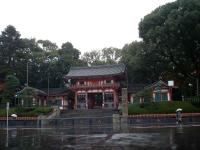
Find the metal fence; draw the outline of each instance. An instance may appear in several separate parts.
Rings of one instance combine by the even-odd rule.
[[[189,102],[193,104],[197,104],[200,105],[200,96],[196,97],[185,98],[184,101],[185,101]]]

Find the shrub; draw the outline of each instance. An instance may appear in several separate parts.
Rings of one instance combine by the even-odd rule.
[[[14,108],[11,108],[9,111],[9,116],[14,113],[18,115],[19,117],[22,116],[28,116],[26,117],[31,116],[29,117],[37,116],[43,114],[41,115],[46,115],[53,111],[53,109],[48,107],[34,107],[36,108],[32,107],[33,108],[29,107],[25,108],[26,107],[18,107]],[[0,114],[1,118],[2,116],[6,116],[6,109],[0,109]]]
[[[129,114],[143,114],[160,113],[175,113],[176,109],[178,108],[182,108],[183,110],[183,112],[200,112],[200,109],[197,107],[196,107],[190,103],[186,102],[176,101],[172,101],[168,102],[156,102],[144,103],[130,104],[128,110],[129,108]]]
[[[148,88],[144,89],[136,93],[134,100],[134,101],[139,102],[140,102],[140,98],[141,98],[145,101],[143,102],[151,102],[153,100],[152,93],[152,89],[151,88]]]
[[[48,107],[38,107],[33,111],[37,114],[44,114],[44,115],[49,113],[53,111],[53,109]]]

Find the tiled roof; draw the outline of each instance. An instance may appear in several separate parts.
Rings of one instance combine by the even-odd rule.
[[[160,80],[156,82],[154,82],[154,83],[150,85],[145,87],[147,89],[148,88],[161,87],[170,87],[168,84],[161,80]],[[176,86],[171,86],[171,88],[179,88]]]
[[[69,92],[70,91],[66,88],[49,88],[49,95],[61,95]],[[43,89],[43,92],[44,90],[47,94],[48,93],[48,89]]]
[[[43,96],[47,96],[47,95],[44,91],[31,87],[27,86],[29,87],[25,87],[20,91],[16,93],[19,94],[20,94],[26,91],[32,90],[30,91],[35,91],[37,95]]]
[[[118,75],[123,74],[125,71],[125,65],[123,64],[116,64],[112,65],[104,65],[88,67],[74,67],[70,68],[70,70],[68,74],[63,77],[70,79],[68,78],[88,77],[105,76]]]
[[[156,82],[155,82],[151,85],[149,86],[152,87],[160,86],[164,86],[168,87],[167,83],[163,82],[165,81],[160,80]]]

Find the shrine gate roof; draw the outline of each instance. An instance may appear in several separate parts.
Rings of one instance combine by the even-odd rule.
[[[70,70],[68,74],[63,77],[70,79],[68,78],[72,78],[89,77],[106,76],[113,76],[123,74],[125,71],[125,65],[123,64],[115,64],[113,65],[103,65],[88,67],[74,67],[70,68]]]

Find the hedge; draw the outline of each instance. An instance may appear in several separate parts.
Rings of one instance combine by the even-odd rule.
[[[21,107],[17,107],[9,109],[9,117],[12,114],[18,114],[16,115],[20,117],[21,116],[26,117],[24,116],[31,117],[41,115],[46,115],[53,111],[53,108],[47,107],[30,107],[32,108],[28,107],[29,108]],[[6,109],[0,109],[0,117],[6,116],[7,115],[6,113]]]
[[[142,103],[138,103],[130,104],[128,108],[128,111],[129,115],[138,114],[151,114],[156,113],[161,114],[161,113],[165,114],[174,113],[177,111],[175,110],[179,108],[183,109],[184,114],[185,113],[200,112],[200,108],[195,106],[188,102],[176,101],[171,101],[167,102],[156,102]]]

